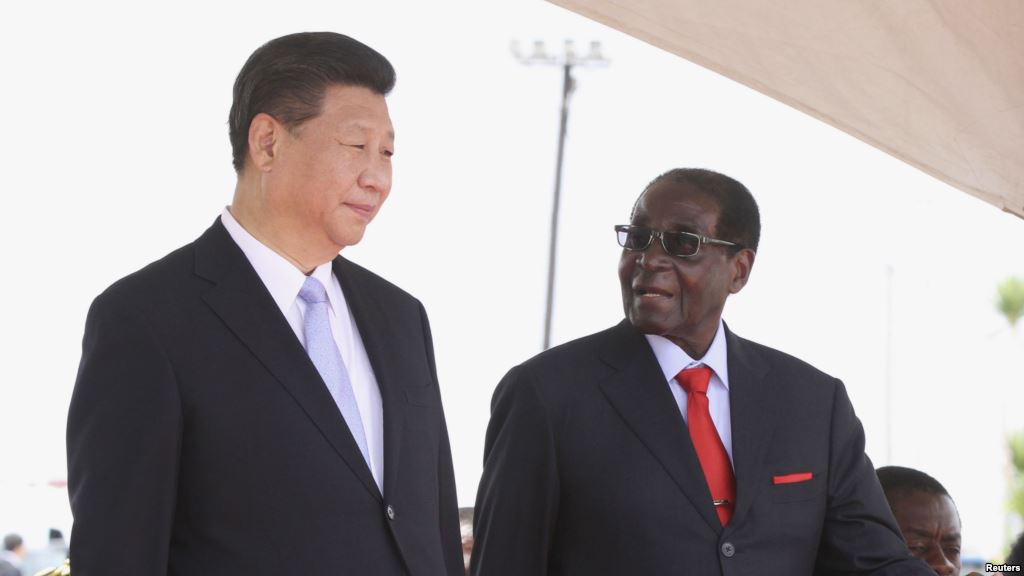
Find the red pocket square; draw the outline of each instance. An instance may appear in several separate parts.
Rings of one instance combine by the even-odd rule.
[[[805,482],[811,480],[814,475],[810,472],[804,472],[802,473],[796,473],[773,476],[773,484],[777,485],[782,484],[787,484]]]

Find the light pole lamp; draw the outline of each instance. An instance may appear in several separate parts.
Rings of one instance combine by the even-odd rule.
[[[586,55],[577,54],[572,40],[565,40],[561,54],[550,55],[542,41],[534,41],[531,53],[527,55],[521,52],[517,43],[513,42],[512,47],[513,54],[521,63],[529,65],[539,64],[560,66],[563,71],[563,81],[560,124],[558,142],[551,223],[546,301],[543,341],[543,349],[548,349],[550,345],[556,266],[557,240],[562,174],[570,97],[575,89],[575,81],[571,70],[576,66],[600,66],[607,65],[609,61],[602,55],[600,42],[592,41]]]

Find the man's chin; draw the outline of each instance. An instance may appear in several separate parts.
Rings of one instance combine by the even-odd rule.
[[[362,240],[366,231],[366,226],[353,226],[349,225],[342,229],[332,231],[330,238],[333,243],[339,246],[339,251],[343,248],[356,245]]]
[[[637,313],[634,311],[628,315],[628,319],[636,330],[644,334],[662,336],[668,332],[668,328],[661,322],[643,315]]]

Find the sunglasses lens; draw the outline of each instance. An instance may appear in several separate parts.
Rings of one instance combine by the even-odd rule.
[[[651,231],[641,228],[624,228],[617,230],[617,236],[619,245],[628,250],[643,250],[649,244],[651,236]]]
[[[697,253],[700,245],[700,238],[696,235],[688,233],[676,232],[678,233],[664,233],[664,239],[667,251],[673,255],[682,256],[691,256]]]

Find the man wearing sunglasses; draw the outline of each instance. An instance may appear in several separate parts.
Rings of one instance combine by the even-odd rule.
[[[841,382],[797,359],[734,335],[720,319],[727,297],[744,288],[754,263],[760,231],[759,210],[749,191],[734,179],[708,170],[676,169],[657,177],[636,200],[630,224],[614,227],[622,252],[618,269],[626,318],[617,326],[552,349],[512,369],[496,389],[485,444],[485,467],[478,494],[472,573],[478,576],[587,574],[784,575],[840,574],[927,575],[930,569],[907,552],[864,449],[864,433]]]

